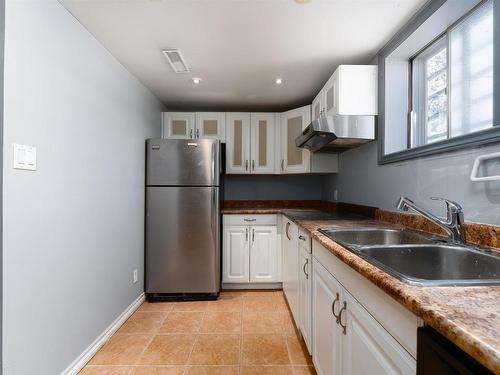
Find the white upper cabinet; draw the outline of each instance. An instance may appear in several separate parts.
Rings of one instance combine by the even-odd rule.
[[[163,112],[163,138],[176,139],[217,139],[225,143],[225,113],[211,112]]]
[[[250,140],[250,113],[235,113],[226,113],[226,173],[231,174],[243,174],[250,173],[250,151],[251,147]]]
[[[340,65],[329,79],[313,101],[312,106],[312,118],[316,119],[322,116],[341,115],[378,115],[378,109],[377,80],[378,68],[374,65]]]
[[[323,105],[323,115],[330,116],[335,114],[339,114],[338,102],[339,94],[336,90],[338,90],[338,74],[335,73],[339,71],[338,69],[327,82],[324,87],[322,91]]]
[[[162,134],[163,132],[163,138],[178,139],[190,139],[194,138],[195,132],[195,112],[164,112],[162,120],[163,124]]]
[[[262,174],[273,174],[274,172],[275,129],[275,117],[274,113],[251,113],[251,173]]]
[[[226,173],[231,174],[275,174],[275,153],[276,147],[275,136],[276,130],[274,113],[228,113],[226,115],[226,128],[227,132],[226,153]]]
[[[315,98],[312,103],[311,108],[312,114],[311,112],[312,120],[316,120],[320,118],[323,114],[324,106],[324,98],[323,91],[321,91]]]
[[[226,117],[224,112],[196,112],[196,138],[201,139],[217,139],[221,141],[221,142],[225,142],[225,123]]]
[[[296,137],[301,134],[307,125],[309,125],[311,116],[311,106],[306,106],[285,112],[281,114],[281,125],[280,129],[281,133],[281,156],[280,169],[281,173],[306,173],[310,171],[310,153],[305,149],[297,147],[295,143]]]

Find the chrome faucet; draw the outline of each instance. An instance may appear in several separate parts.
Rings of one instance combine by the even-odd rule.
[[[397,204],[397,209],[404,211],[411,209],[423,216],[443,229],[448,235],[449,240],[455,243],[464,243],[462,236],[462,230],[461,226],[464,222],[464,219],[462,207],[457,203],[443,198],[435,197],[431,197],[432,200],[438,200],[446,202],[447,212],[447,216],[445,221],[422,208],[418,207],[413,201],[401,195]]]

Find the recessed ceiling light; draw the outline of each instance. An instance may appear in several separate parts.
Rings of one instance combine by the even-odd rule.
[[[281,85],[283,83],[283,79],[279,77],[277,78],[276,78],[275,82],[277,85]]]
[[[193,79],[192,77],[192,82],[195,84],[200,84],[201,80],[202,79],[198,77],[194,77]]]
[[[301,4],[305,4],[310,2],[312,0],[295,0],[296,3]]]

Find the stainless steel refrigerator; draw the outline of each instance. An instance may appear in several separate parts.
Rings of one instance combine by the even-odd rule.
[[[149,300],[180,299],[197,299],[216,298],[220,288],[220,206],[219,202],[220,186],[220,142],[215,140],[187,140],[149,139],[145,142],[147,147],[146,188],[146,231],[145,290]]]

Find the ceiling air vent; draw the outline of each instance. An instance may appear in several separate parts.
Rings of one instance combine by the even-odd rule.
[[[162,51],[175,73],[186,73],[190,71],[185,61],[182,56],[181,52],[179,50],[171,49],[167,49],[169,50],[164,50]]]

